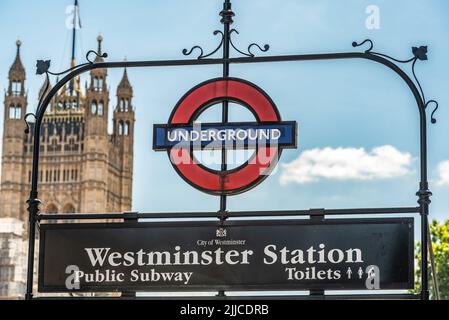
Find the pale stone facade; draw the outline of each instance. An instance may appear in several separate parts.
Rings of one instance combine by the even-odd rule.
[[[24,226],[24,222],[17,219],[9,218],[0,218],[0,299],[16,299],[24,295],[26,284],[26,263],[27,241],[23,239]]]
[[[118,87],[116,103],[110,100],[110,94],[107,83],[107,69],[92,70],[83,93],[79,78],[64,87],[54,99],[48,108],[42,125],[39,176],[39,197],[42,201],[41,211],[49,213],[96,213],[125,212],[131,210],[133,161],[133,140],[135,116],[132,100],[133,92],[126,70]],[[33,125],[30,134],[26,135],[24,119],[28,102],[25,86],[26,74],[20,58],[20,42],[18,42],[16,58],[9,72],[9,84],[4,99],[4,126],[1,176],[0,217],[11,217],[27,222],[27,200],[29,196],[33,145]],[[116,106],[113,112],[113,133],[108,135],[108,121],[109,107],[113,102]],[[100,53],[103,38],[99,37],[98,44]],[[45,82],[39,94],[44,94]],[[95,62],[103,61],[99,56]]]

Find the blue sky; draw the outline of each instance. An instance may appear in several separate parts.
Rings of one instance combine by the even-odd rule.
[[[417,107],[410,92],[402,81],[387,68],[369,61],[342,61],[297,62],[231,66],[231,75],[252,81],[264,89],[276,103],[284,119],[299,121],[299,149],[284,151],[278,171],[262,184],[248,193],[230,198],[229,210],[305,209],[317,207],[336,208],[397,206],[415,206],[419,179],[419,132]],[[449,40],[449,2],[442,0],[316,0],[312,1],[284,0],[234,0],[235,21],[233,26],[241,32],[233,39],[242,49],[252,42],[271,44],[270,54],[289,54],[352,51],[351,42],[371,38],[375,44],[375,50],[403,59],[411,57],[411,46],[429,45],[429,61],[418,63],[417,70],[427,97],[439,100],[438,124],[429,126],[429,177],[434,195],[431,210],[431,218],[449,218],[449,183],[444,183],[449,171],[444,165],[449,159],[448,137],[449,133]],[[119,1],[98,0],[92,1],[80,0],[82,25],[77,55],[81,63],[87,50],[96,48],[96,37],[100,32],[104,38],[104,49],[109,55],[108,61],[127,60],[181,59],[181,50],[197,44],[214,49],[218,39],[211,34],[222,27],[217,16],[222,6],[221,0]],[[221,74],[221,66],[129,69],[129,76],[134,88],[136,115],[134,190],[134,210],[142,212],[170,211],[219,210],[218,198],[203,194],[187,185],[173,170],[166,155],[152,151],[152,124],[166,122],[174,105],[185,92],[198,83]],[[15,54],[15,42],[18,36],[22,41],[22,60],[26,68],[30,110],[34,110],[43,78],[34,74],[36,59],[51,59],[53,72],[68,67],[70,32],[65,25],[68,0],[27,1],[23,0],[1,0],[0,5],[0,87],[7,88],[7,73]],[[368,30],[365,26],[368,5],[377,5],[380,9],[380,30]],[[110,70],[108,82],[114,92],[123,70]],[[231,121],[252,120],[243,112],[231,113]]]

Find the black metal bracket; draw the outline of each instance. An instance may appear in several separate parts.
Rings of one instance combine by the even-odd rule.
[[[364,51],[365,53],[374,55],[388,59],[397,63],[405,64],[412,63],[412,67],[411,68],[414,80],[419,89],[421,97],[424,103],[425,109],[431,104],[434,104],[435,106],[431,114],[431,123],[434,124],[438,121],[435,117],[435,114],[439,107],[438,101],[434,100],[429,100],[427,101],[421,84],[416,74],[415,68],[417,61],[424,61],[428,60],[428,46],[412,47],[411,52],[412,50],[413,57],[403,60],[392,57],[388,55],[372,51],[374,49],[374,45],[373,40],[367,39],[360,43],[354,42],[352,44],[353,47],[359,47],[369,43],[369,48]]]

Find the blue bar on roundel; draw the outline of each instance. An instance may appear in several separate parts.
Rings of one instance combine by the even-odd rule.
[[[158,124],[154,125],[153,134],[153,149],[156,151],[162,151],[174,148],[181,148],[189,147],[197,150],[206,149],[254,149],[258,147],[269,146],[277,146],[281,148],[296,148],[297,144],[297,123],[294,121],[286,121],[284,122],[238,123],[195,123],[192,125],[176,125]]]

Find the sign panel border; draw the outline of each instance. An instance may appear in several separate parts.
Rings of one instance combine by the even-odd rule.
[[[408,282],[390,283],[387,288],[384,286],[380,291],[385,290],[407,290],[414,289],[415,283],[414,279],[415,275],[414,264],[415,257],[414,246],[414,218],[404,217],[406,218],[360,218],[326,219],[319,221],[311,219],[262,220],[226,221],[223,223],[223,227],[266,226],[299,225],[346,225],[357,224],[361,225],[366,224],[410,224],[412,227],[408,234],[408,269],[409,273],[407,278]],[[38,284],[38,292],[43,293],[60,293],[69,292],[66,287],[52,286],[46,286],[44,282],[44,275],[45,261],[44,257],[45,247],[45,234],[47,230],[92,229],[148,228],[201,227],[221,227],[216,221],[206,221],[190,221],[136,222],[104,223],[106,222],[94,223],[40,224],[40,230]],[[307,285],[307,289],[302,285],[292,283],[292,285],[215,285],[189,285],[187,286],[179,285],[179,290],[172,287],[154,285],[149,288],[139,288],[135,286],[122,286],[112,285],[108,287],[99,288],[94,286],[84,285],[82,290],[74,290],[73,292],[79,293],[98,292],[205,292],[226,291],[230,292],[245,291],[285,291],[283,292],[296,291],[320,290],[324,289],[318,284],[313,284]],[[361,291],[358,289],[342,289],[340,285],[326,287],[325,291]],[[377,290],[362,290],[368,292],[380,292]]]

